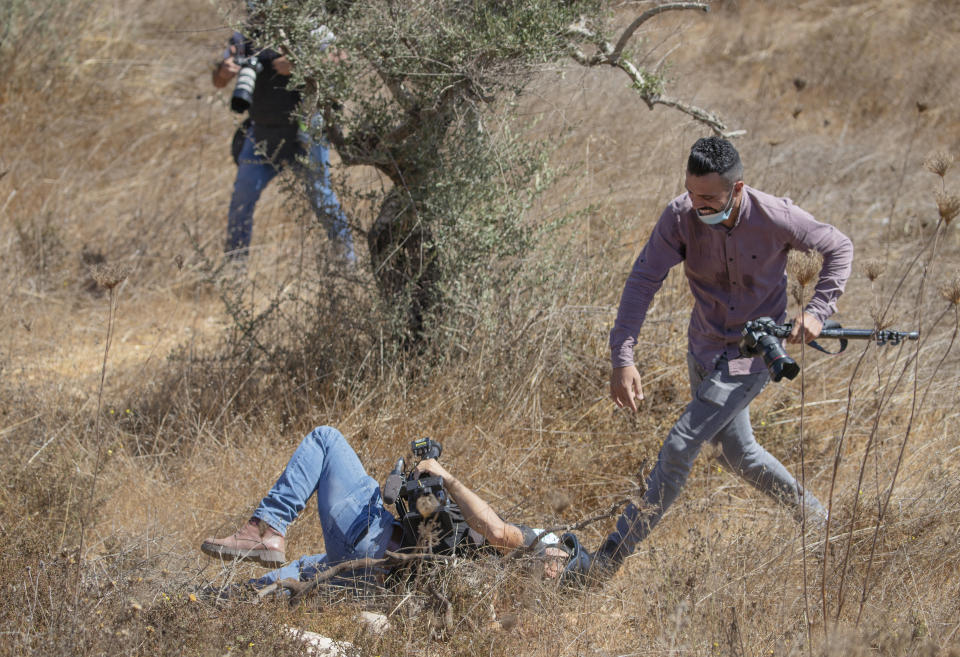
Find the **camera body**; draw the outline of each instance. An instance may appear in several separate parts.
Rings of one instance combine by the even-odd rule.
[[[772,318],[762,317],[747,322],[742,330],[739,348],[741,355],[747,357],[761,356],[770,373],[772,380],[778,382],[784,377],[793,380],[801,370],[799,366],[785,351],[780,341],[789,335],[789,329],[777,324]]]
[[[443,487],[442,477],[427,474],[417,477],[413,467],[406,471],[404,458],[400,458],[389,475],[383,487],[383,497],[386,503],[395,505],[403,531],[402,546],[444,554],[453,553],[454,549],[467,530],[467,525],[459,508],[451,499]],[[411,451],[418,461],[431,458],[438,459],[442,452],[442,445],[429,438],[421,438],[411,441]]]
[[[231,99],[231,109],[238,114],[248,110],[251,104],[258,74],[263,71],[263,62],[255,55],[249,56],[235,56],[234,61],[241,67],[237,75],[237,79]]]

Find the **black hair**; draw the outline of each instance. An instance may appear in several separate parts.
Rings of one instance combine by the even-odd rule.
[[[717,173],[731,185],[737,181],[743,179],[743,166],[738,152],[729,140],[718,137],[699,138],[691,148],[687,166],[687,172],[695,176],[703,176],[712,173]]]

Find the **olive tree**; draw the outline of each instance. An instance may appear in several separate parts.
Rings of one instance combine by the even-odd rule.
[[[723,123],[711,113],[664,96],[662,76],[630,61],[625,52],[639,25],[668,10],[708,10],[704,3],[673,3],[652,8],[632,21],[614,40],[606,36],[609,10],[600,0],[309,0],[281,2],[261,0],[259,7],[265,38],[289,56],[296,72],[292,82],[305,88],[303,114],[323,115],[323,131],[346,166],[374,166],[391,184],[376,200],[377,207],[366,234],[372,271],[381,295],[399,314],[403,342],[423,342],[442,315],[461,309],[504,274],[504,263],[516,263],[530,249],[534,236],[523,218],[533,196],[545,186],[542,151],[509,128],[510,102],[546,66],[572,60],[586,66],[612,66],[623,70],[650,109],[659,103],[687,113],[719,133],[727,132]]]

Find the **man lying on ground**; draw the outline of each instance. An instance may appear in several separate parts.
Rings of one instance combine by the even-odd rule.
[[[388,552],[418,552],[424,549],[422,540],[403,530],[402,522],[386,508],[378,482],[367,474],[356,453],[339,430],[324,425],[315,429],[302,440],[280,477],[246,523],[233,535],[221,539],[207,538],[200,547],[206,555],[236,560],[252,560],[277,569],[249,583],[259,589],[287,578],[310,582],[331,566],[359,559],[380,559]],[[561,538],[549,533],[504,521],[487,503],[431,457],[416,463],[414,477],[432,476],[441,478],[443,489],[452,500],[449,511],[466,522],[454,522],[455,531],[442,544],[455,555],[469,555],[492,549],[503,553],[531,547],[531,553],[543,559],[545,577],[555,578],[568,571],[575,578],[577,559],[586,556],[574,534],[568,533]],[[314,492],[327,553],[309,555],[286,564],[285,537],[287,528],[298,516]],[[354,571],[353,576],[366,577],[375,573]]]

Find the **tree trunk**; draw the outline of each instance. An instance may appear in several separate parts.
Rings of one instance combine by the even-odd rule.
[[[439,298],[437,287],[440,277],[436,249],[429,226],[422,223],[415,201],[402,191],[395,187],[387,195],[381,205],[379,213],[368,234],[368,244],[373,272],[384,300],[395,307],[401,313],[406,335],[403,341],[411,346],[424,342],[425,321]]]

